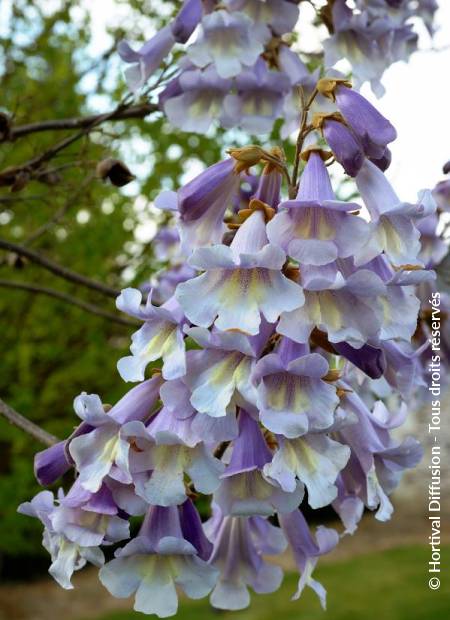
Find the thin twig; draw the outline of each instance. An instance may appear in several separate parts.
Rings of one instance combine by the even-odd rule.
[[[297,139],[294,166],[292,176],[292,182],[291,193],[296,191],[297,187],[298,178],[301,154],[305,137],[309,131],[307,124],[309,110],[314,100],[318,93],[317,89],[314,90],[307,102],[305,101],[303,88],[300,88],[300,95],[302,104],[302,108],[299,132]],[[291,198],[296,196],[290,196]]]
[[[116,118],[130,109],[132,95],[128,93],[113,111],[91,117],[87,117],[90,121],[87,123],[82,122],[80,131],[55,144],[40,154],[21,165],[7,168],[0,172],[0,185],[9,185],[14,186],[18,179],[24,177],[28,180],[34,177],[40,170],[41,166],[50,160],[77,141],[87,135],[96,127],[106,121]],[[158,108],[152,106],[153,111]]]
[[[8,420],[13,425],[24,431],[42,443],[48,446],[52,446],[60,441],[57,437],[47,432],[25,417],[17,412],[1,399],[0,400],[0,414]]]
[[[4,279],[0,279],[0,287],[22,290],[37,294],[42,294],[60,300],[77,307],[85,311],[109,320],[116,323],[127,326],[138,327],[139,323],[130,319],[127,319],[104,310],[94,304],[89,303],[67,294],[54,289],[26,282],[17,281]]]
[[[10,203],[26,201],[45,201],[48,197],[43,194],[41,195],[37,195],[21,196],[23,195],[0,196],[0,203]]]
[[[81,117],[58,119],[36,122],[12,127],[7,137],[2,140],[13,141],[21,137],[34,133],[52,130],[54,131],[80,129],[87,128],[98,124],[107,120],[123,120],[136,118],[141,119],[158,110],[158,105],[147,103],[142,103],[123,109],[115,109],[109,113],[101,114],[97,114]]]
[[[111,287],[70,270],[46,258],[40,254],[24,246],[0,239],[0,248],[12,252],[29,259],[32,262],[41,266],[59,277],[94,290],[107,296],[115,298],[119,295],[120,291]]]

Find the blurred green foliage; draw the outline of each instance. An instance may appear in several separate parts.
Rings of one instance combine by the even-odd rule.
[[[31,181],[19,192],[12,193],[7,187],[0,187],[0,237],[27,246],[80,273],[119,289],[126,284],[140,285],[162,266],[155,261],[149,241],[156,213],[149,204],[161,187],[175,187],[183,173],[200,158],[208,165],[218,159],[220,152],[214,141],[172,131],[157,113],[145,119],[108,123],[60,153],[47,165],[55,177],[48,182]],[[108,13],[101,24],[87,4],[71,0],[16,0],[2,5],[2,22],[0,30],[0,111],[10,115],[14,125],[102,112],[114,108],[126,91],[114,45],[125,33],[141,41],[168,19],[176,3],[164,2],[164,11],[154,2],[117,2],[117,16]],[[113,402],[129,388],[118,376],[115,362],[126,352],[133,329],[110,322],[52,298],[0,287],[0,312],[2,328],[0,394],[6,402],[49,431],[63,438],[77,422],[71,406],[74,396],[83,391],[99,393],[105,402]],[[40,524],[16,514],[16,507],[39,490],[33,476],[33,454],[43,446],[0,419],[0,529],[8,534],[0,537],[0,552],[8,554],[35,554],[40,550]],[[33,264],[0,251],[0,278],[34,283],[63,291],[114,312],[114,301],[60,279]],[[24,163],[69,135],[71,131],[45,131],[0,144],[0,170]],[[94,178],[97,161],[110,157],[120,157],[139,178],[122,190]],[[59,211],[66,211],[63,218],[34,240],[30,238]],[[127,20],[120,19],[123,7],[127,6]]]

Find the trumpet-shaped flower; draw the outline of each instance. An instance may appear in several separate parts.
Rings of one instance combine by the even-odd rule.
[[[190,68],[182,72],[170,89],[168,85],[160,97],[160,105],[163,109],[169,121],[175,126],[185,131],[201,133],[206,133],[215,120],[221,120],[224,114],[223,105],[224,98],[230,90],[232,83],[230,79],[225,79],[219,76],[215,67],[211,65],[202,70]]]
[[[357,187],[372,218],[375,229],[371,241],[358,258],[358,263],[367,262],[383,251],[392,263],[400,266],[405,264],[423,266],[423,264],[418,257],[421,247],[419,239],[420,233],[414,223],[414,219],[433,213],[435,209],[434,201],[425,195],[417,205],[401,203],[395,192],[381,170],[372,162],[366,160],[356,178]]]
[[[114,543],[129,538],[129,524],[127,520],[118,516],[119,510],[107,485],[103,484],[99,491],[92,493],[83,488],[77,479],[68,494],[60,499],[60,505],[55,508],[49,516],[53,529],[56,533],[66,537],[70,541],[84,547],[93,547],[101,545]]]
[[[355,204],[336,201],[331,185],[327,170],[319,152],[313,150],[309,156],[308,163],[303,173],[297,198],[281,203],[279,212],[269,223],[267,227],[268,238],[271,243],[280,247],[290,256],[303,265],[326,265],[338,258],[350,257],[362,249],[370,234],[369,226],[363,219],[349,213],[360,208]]]
[[[227,128],[237,126],[250,133],[269,133],[273,126],[274,121],[280,116],[285,97],[292,87],[289,77],[284,73],[280,71],[269,70],[263,59],[259,59],[254,66],[241,72],[235,79],[236,94],[228,94],[224,101],[224,110],[222,118],[222,125]]]
[[[138,536],[124,547],[116,552],[116,557],[102,568],[99,574],[101,582],[115,597],[124,598],[135,595],[134,610],[149,614],[155,614],[160,617],[168,617],[177,613],[178,603],[176,587],[180,587],[189,598],[198,599],[208,595],[217,580],[217,572],[209,566],[200,556],[201,551],[191,542],[186,539],[186,533],[190,528],[190,524],[181,522],[193,516],[183,511],[181,518],[177,507],[164,508],[158,507],[150,507]]]
[[[258,385],[257,405],[260,412],[261,423],[271,431],[289,438],[294,438],[312,431],[322,430],[332,426],[334,419],[334,411],[339,401],[337,397],[335,388],[322,380],[329,370],[326,359],[317,353],[289,356],[283,355],[286,345],[284,340],[278,352],[266,355],[257,362],[252,378]]]
[[[368,265],[358,270],[351,259],[337,261],[325,267],[306,267],[302,269],[302,278],[304,286],[305,300],[304,306],[294,311],[282,315],[277,328],[278,332],[299,343],[306,343],[313,329],[316,328],[327,333],[328,340],[333,343],[346,342],[356,348],[361,348],[369,340],[377,337],[380,333],[386,316],[393,317],[394,309],[387,298],[389,291],[383,277]]]
[[[181,442],[178,435],[169,431],[162,432],[157,429],[152,429],[151,423],[148,428],[141,422],[136,421],[125,424],[120,435],[133,445],[133,452],[129,460],[130,475],[133,481],[137,495],[141,497],[151,505],[160,506],[169,506],[181,504],[186,500],[185,473],[189,476],[198,491],[205,494],[211,494],[219,485],[220,481],[219,477],[224,468],[223,464],[211,454],[204,444],[199,444],[194,447],[190,447]],[[165,414],[163,409],[158,415]]]
[[[301,503],[303,495],[303,485],[299,482],[292,492],[285,492],[277,483],[267,479],[263,473],[264,466],[271,461],[272,455],[267,445],[258,423],[245,411],[241,410],[239,416],[239,435],[233,443],[233,449],[230,462],[222,476],[222,483],[215,493],[214,500],[224,515],[247,516],[255,515],[270,516],[276,512],[281,513],[290,512]]]
[[[345,511],[345,500],[356,497],[371,510],[377,509],[376,518],[382,521],[389,519],[393,510],[388,496],[399,483],[403,470],[415,466],[423,456],[420,444],[415,439],[408,437],[400,443],[392,439],[389,432],[393,428],[398,427],[404,422],[407,411],[405,404],[395,413],[389,411],[381,401],[376,402],[372,413],[355,393],[348,393],[341,405],[356,416],[357,422],[338,431],[339,438],[351,448],[351,458],[341,474],[341,479],[343,487],[335,505],[339,515],[344,506],[344,525],[345,519],[353,521]],[[358,511],[358,507],[353,498],[353,504]]]
[[[200,34],[195,42],[188,48],[187,52],[190,59],[197,67],[203,68],[213,63],[220,77],[225,79],[237,76],[245,66],[250,67],[254,65],[258,57],[264,50],[264,46],[270,39],[270,32],[266,24],[256,24],[245,14],[237,11],[229,12],[223,9],[219,9],[203,17]]]
[[[178,305],[173,299],[158,307],[153,305],[150,290],[145,307],[141,306],[142,294],[138,289],[127,288],[122,291],[116,302],[118,309],[143,321],[144,325],[132,335],[132,343],[130,348],[132,355],[120,359],[117,365],[120,376],[127,381],[143,381],[145,377],[145,370],[149,362],[163,358],[162,374],[165,379],[175,379],[184,375],[186,370],[184,335],[182,330],[183,324],[183,315]]]
[[[43,543],[44,548],[50,553],[52,562],[48,572],[63,589],[74,589],[71,580],[73,572],[82,569],[88,561],[98,567],[102,566],[104,562],[104,554],[98,546],[82,546],[75,542],[70,541],[65,535],[59,534],[53,529],[52,516],[59,507],[55,507],[53,494],[49,491],[41,491],[29,502],[25,502],[19,506],[18,511],[22,514],[38,518],[44,524]]]
[[[275,453],[271,463],[265,465],[264,470],[265,475],[279,483],[282,489],[291,493],[296,487],[297,479],[304,483],[308,492],[308,502],[313,509],[325,506],[335,499],[337,495],[337,488],[335,483],[339,473],[345,466],[350,456],[350,448],[332,439],[323,433],[311,433],[300,438],[287,440],[280,437],[280,447]]]
[[[226,6],[235,11],[241,11],[248,15],[255,23],[268,25],[275,35],[281,35],[293,30],[298,19],[299,13],[298,6],[294,3],[284,0],[226,0]]]
[[[326,592],[323,586],[318,582],[312,578],[312,573],[318,561],[318,557],[330,552],[337,544],[339,540],[338,534],[334,529],[318,526],[315,537],[312,536],[305,518],[300,510],[296,510],[289,514],[279,515],[280,525],[292,550],[296,564],[301,574],[298,584],[297,592],[293,595],[293,600],[298,599],[306,585],[313,589],[318,596],[323,609],[326,609]]]
[[[150,415],[157,400],[161,381],[160,377],[156,376],[132,389],[106,414],[99,397],[95,395],[82,394],[75,399],[74,406],[76,412],[87,424],[90,430],[72,439],[69,444],[69,452],[74,461],[79,474],[79,482],[88,491],[95,492],[99,490],[105,477],[109,476],[121,482],[128,483],[132,481],[129,469],[129,453],[130,447],[128,442],[121,433],[122,425],[129,421],[146,419]]]
[[[204,269],[205,273],[192,280],[178,285],[176,296],[185,314],[193,324],[203,327],[207,327],[214,323],[219,330],[235,330],[254,335],[258,334],[262,314],[268,322],[275,322],[283,311],[293,310],[301,306],[304,301],[303,292],[299,285],[286,278],[281,272],[285,259],[285,254],[281,249],[267,243],[263,214],[258,211],[246,220],[237,233],[230,247],[222,245],[198,249],[188,262],[199,269]],[[198,299],[202,299],[202,304],[198,304]]]
[[[273,328],[264,321],[258,336],[250,337],[238,332],[221,332],[215,329],[211,332],[204,328],[192,328],[186,331],[204,349],[196,351],[189,351],[187,355],[187,373],[183,380],[191,392],[190,403],[198,412],[217,418],[232,414],[235,404],[242,406],[251,406],[256,404],[256,393],[251,381],[251,373],[257,357],[261,352]]]
[[[165,383],[161,388],[160,393],[164,406],[159,413],[151,421],[148,427],[149,432],[156,442],[163,443],[165,437],[177,437],[178,443],[193,447],[202,442],[207,443],[218,443],[224,441],[229,441],[236,438],[238,430],[235,412],[231,410],[226,416],[214,417],[199,412],[194,409],[190,402],[191,392],[182,379]]]
[[[286,542],[279,529],[271,525],[261,517],[243,517],[223,516],[219,509],[215,506],[213,518],[205,524],[205,530],[208,537],[213,543],[213,551],[208,563],[220,571],[219,579],[210,597],[211,605],[219,609],[237,610],[246,608],[250,602],[249,586],[257,593],[268,593],[276,591],[281,583],[283,574],[281,568],[265,562],[262,555],[278,554],[286,548]]]

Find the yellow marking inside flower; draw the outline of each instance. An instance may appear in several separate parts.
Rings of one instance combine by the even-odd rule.
[[[392,321],[392,313],[389,301],[385,296],[380,296],[379,299],[380,302],[382,307],[383,317],[383,322],[387,325],[389,325]]]
[[[242,113],[249,116],[257,114],[263,116],[270,116],[272,113],[272,107],[269,101],[263,98],[258,99],[253,97],[245,100],[242,106]]]
[[[296,444],[298,440],[291,440],[284,443],[282,448],[283,454],[283,458],[287,465],[290,470],[295,473],[299,473],[300,467],[298,456],[296,452]]]
[[[162,356],[173,348],[176,343],[176,325],[167,322],[149,341],[142,353],[144,357],[150,356],[156,359]]]
[[[296,439],[298,440],[294,440],[295,446],[296,458],[297,462],[301,459],[302,464],[305,468],[311,472],[317,471],[318,458],[314,450],[313,451],[306,442],[301,439]]]
[[[272,8],[264,2],[251,2],[246,4],[245,9],[245,13],[248,14],[255,23],[268,23],[270,24],[273,19],[274,15],[273,14],[274,12]]]
[[[404,243],[397,230],[392,225],[386,217],[381,217],[377,233],[379,240],[381,246],[386,250],[397,253],[401,253],[404,248]]]
[[[165,445],[163,446],[155,446],[152,448],[154,456],[155,469],[161,470],[178,471],[183,471],[186,461],[186,448],[183,446],[169,446]]]
[[[316,223],[316,237],[321,240],[330,240],[335,238],[335,229],[330,223],[327,216],[326,212],[321,209],[315,209]]]
[[[324,291],[319,294],[320,302],[321,314],[323,318],[323,322],[325,323],[333,329],[337,329],[341,327],[343,323],[342,318],[342,314],[339,308],[336,303],[335,299],[332,293],[328,291]]]
[[[268,387],[268,403],[271,409],[276,411],[289,410],[300,413],[308,409],[310,405],[310,399],[302,388],[301,379],[287,374],[279,374],[274,381],[270,381]]]
[[[108,440],[104,445],[102,450],[98,458],[101,462],[114,462],[116,458],[118,452],[119,444],[119,436],[120,435],[116,434]]]
[[[298,237],[302,239],[309,239],[330,240],[335,238],[335,230],[328,220],[327,214],[325,210],[318,208],[306,208],[302,210],[302,217],[297,222],[294,229],[295,231],[295,237]]]
[[[138,568],[137,572],[138,576],[142,578],[142,580],[152,580],[156,569],[160,576],[164,569],[164,573],[168,572],[166,568],[167,558],[157,555],[153,555],[148,554],[144,555],[140,555],[135,558],[135,564],[137,564]]]
[[[235,379],[235,376],[238,372],[240,363],[243,357],[241,353],[235,352],[228,355],[221,361],[213,365],[213,366],[208,374],[208,381],[215,386],[219,386],[230,381],[230,379]]]
[[[311,321],[317,325],[320,325],[322,322],[322,317],[320,301],[319,295],[320,294],[308,291],[305,291],[305,304],[308,315]]]
[[[232,482],[233,488],[233,494],[237,500],[246,500],[253,497],[259,500],[263,500],[268,499],[271,495],[273,490],[268,483],[267,484],[261,476],[260,472],[255,470],[256,471],[247,472],[235,476]]]
[[[216,116],[221,110],[221,101],[223,97],[216,96],[211,96],[209,92],[208,95],[209,96],[197,97],[189,107],[189,116],[196,118],[201,118],[205,116]]]
[[[242,297],[244,297],[258,303],[262,300],[265,287],[261,286],[263,273],[269,271],[256,268],[240,269],[231,270],[226,273],[225,278],[221,286],[220,297],[221,303],[226,307],[232,307],[241,302],[242,304]]]
[[[108,526],[109,518],[107,515],[86,511],[82,510],[84,511],[80,511],[79,520],[79,524],[91,530],[96,531],[102,533],[106,532]]]
[[[239,384],[241,380],[245,380],[250,374],[251,370],[251,360],[241,355],[241,360],[237,366],[234,372],[233,378],[234,378],[236,384]]]

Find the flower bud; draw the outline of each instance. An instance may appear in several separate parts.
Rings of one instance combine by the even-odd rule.
[[[238,148],[233,148],[228,150],[228,153],[238,162],[236,165],[236,171],[240,172],[249,168],[259,163],[264,155],[264,150],[257,145],[249,145],[244,147]]]

